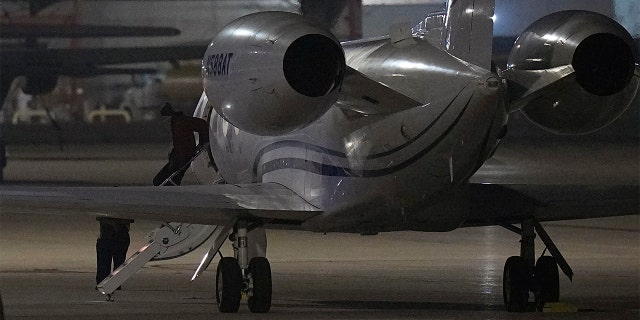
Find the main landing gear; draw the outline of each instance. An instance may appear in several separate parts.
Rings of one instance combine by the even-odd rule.
[[[555,245],[539,223],[532,218],[523,221],[520,228],[510,225],[502,225],[506,228],[521,235],[521,245],[520,256],[513,256],[508,258],[505,264],[503,276],[503,295],[506,308],[509,312],[542,311],[546,303],[559,302],[559,278],[558,265],[571,280],[573,273],[570,267]],[[535,260],[535,243],[536,231],[552,256],[542,256]],[[534,296],[534,304],[529,304],[529,298],[530,291]]]
[[[234,257],[223,257],[218,264],[216,278],[216,298],[219,311],[225,313],[233,313],[238,312],[242,297],[247,297],[249,310],[254,313],[265,313],[270,310],[272,297],[272,288],[271,269],[268,260],[264,257],[257,256],[250,259],[247,234],[250,228],[249,224],[245,221],[237,221],[234,232],[228,238],[233,241],[234,253]]]

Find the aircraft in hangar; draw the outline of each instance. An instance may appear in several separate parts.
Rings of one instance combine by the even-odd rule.
[[[258,12],[233,21],[214,36],[202,60],[203,92],[194,114],[210,124],[210,142],[207,149],[190,166],[203,185],[175,187],[69,187],[64,188],[0,187],[1,211],[50,214],[74,214],[179,222],[182,230],[168,224],[151,243],[161,249],[156,258],[185,254],[184,250],[166,253],[192,237],[215,242],[198,268],[194,278],[204,271],[227,238],[234,248],[234,257],[221,257],[216,270],[216,297],[220,312],[237,312],[244,294],[251,312],[268,312],[271,306],[271,270],[266,255],[265,228],[370,234],[407,230],[441,233],[463,227],[501,225],[520,236],[520,254],[506,259],[502,294],[508,311],[523,311],[559,300],[559,268],[571,279],[572,270],[540,223],[546,221],[639,214],[637,144],[626,149],[612,142],[599,149],[583,143],[570,144],[546,152],[539,164],[532,161],[527,153],[510,153],[508,157],[491,157],[510,150],[500,143],[507,132],[510,114],[518,110],[538,126],[564,137],[603,130],[625,111],[637,93],[640,80],[637,57],[630,34],[614,20],[588,11],[561,11],[535,21],[516,40],[505,70],[491,71],[491,52],[494,0],[450,0],[444,23],[413,30],[405,25],[394,25],[388,37],[339,43],[333,35],[296,14],[280,12]],[[534,239],[538,235],[550,253],[536,259]],[[568,151],[580,156],[574,163],[555,159],[556,154]],[[102,293],[112,293],[118,283],[100,283]],[[610,150],[622,150],[615,159],[609,157]],[[572,176],[578,166],[593,166]],[[615,169],[610,172],[599,172],[604,164]],[[197,223],[210,229],[193,231]],[[131,258],[124,266],[138,263]]]

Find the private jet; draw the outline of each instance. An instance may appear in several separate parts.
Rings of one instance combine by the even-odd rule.
[[[208,266],[225,241],[233,244],[234,257],[221,257],[216,270],[216,298],[220,312],[236,313],[245,295],[250,312],[269,312],[272,299],[271,267],[266,256],[265,229],[274,228],[315,232],[375,234],[398,231],[447,232],[457,228],[499,225],[511,230],[520,238],[520,254],[508,258],[504,266],[503,295],[507,311],[529,311],[559,300],[559,269],[571,279],[572,269],[540,222],[548,221],[639,214],[637,141],[616,159],[605,156],[620,140],[596,150],[581,139],[537,162],[501,144],[510,130],[510,115],[522,114],[539,128],[570,142],[572,136],[586,137],[608,126],[626,111],[638,92],[640,71],[632,37],[619,23],[603,15],[585,11],[555,12],[534,22],[516,40],[504,70],[495,66],[491,60],[494,0],[450,0],[442,19],[429,19],[415,28],[405,23],[391,26],[389,36],[341,43],[334,35],[295,13],[261,12],[238,18],[214,36],[202,60],[203,91],[194,115],[209,121],[210,141],[190,165],[201,184],[193,186],[87,187],[44,188],[4,186],[0,188],[1,212],[22,212],[30,214],[78,214],[119,218],[169,221],[151,237],[147,260],[178,257],[209,238],[214,243],[196,271],[194,279]],[[102,293],[111,294],[122,280],[115,281],[129,265],[140,265],[145,247],[98,286]],[[559,161],[554,157],[568,150],[580,156],[581,163]],[[541,239],[550,253],[535,259],[535,237]],[[608,165],[614,170],[604,173],[596,170]],[[590,167],[572,176],[573,168]]]

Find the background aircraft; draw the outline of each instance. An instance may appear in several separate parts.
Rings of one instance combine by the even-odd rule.
[[[199,43],[187,45],[118,47],[86,48],[72,45],[68,48],[49,48],[47,43],[42,43],[38,39],[68,38],[73,39],[85,38],[142,37],[174,36],[180,33],[178,29],[167,27],[137,27],[125,26],[80,24],[75,21],[47,21],[46,17],[38,17],[39,11],[58,1],[27,1],[29,17],[14,17],[4,14],[0,28],[0,39],[18,41],[10,43],[3,43],[0,53],[0,114],[8,93],[14,80],[21,76],[25,78],[25,84],[21,89],[27,95],[41,95],[51,92],[55,87],[60,76],[87,77],[112,74],[148,74],[158,72],[154,69],[135,67],[117,67],[133,63],[170,61],[177,65],[177,60],[194,59],[202,56],[206,43]],[[3,170],[6,165],[5,144],[2,133],[0,133],[0,183],[3,179]],[[0,124],[0,131],[4,131],[2,127],[3,120]]]
[[[74,21],[51,22],[37,16],[40,11],[50,5],[60,1],[28,1],[30,17],[26,18],[6,16],[2,19],[1,39],[21,40],[13,44],[3,44],[0,56],[2,62],[0,71],[2,88],[0,99],[3,101],[12,82],[18,76],[26,76],[25,93],[35,95],[50,92],[55,86],[59,76],[73,76],[84,77],[107,74],[122,74],[151,73],[155,70],[133,68],[119,68],[112,65],[157,61],[175,61],[185,59],[195,59],[202,56],[204,42],[192,45],[118,48],[48,48],[46,43],[41,43],[37,39],[68,38],[140,37],[174,36],[180,34],[179,30],[169,27],[137,27],[110,25],[79,24]]]

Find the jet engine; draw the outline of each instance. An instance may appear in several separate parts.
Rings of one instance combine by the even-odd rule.
[[[507,70],[502,75],[508,80],[513,109],[520,108],[527,118],[538,125],[552,132],[566,134],[583,134],[600,129],[613,121],[624,112],[633,99],[638,89],[640,75],[636,69],[637,54],[634,50],[633,39],[625,29],[612,19],[596,13],[584,11],[563,11],[546,16],[535,22],[524,31],[516,41],[508,60]]]
[[[218,113],[233,125],[244,131],[259,135],[278,135],[294,131],[305,126],[322,116],[337,99],[339,87],[345,73],[345,62],[344,53],[337,39],[329,32],[311,23],[298,14],[281,12],[261,12],[242,17],[230,23],[215,36],[209,46],[202,61],[202,72],[205,92],[210,102]]]

